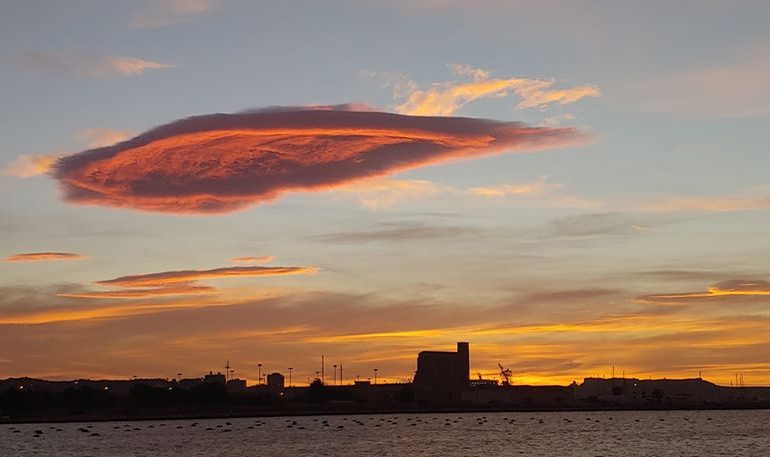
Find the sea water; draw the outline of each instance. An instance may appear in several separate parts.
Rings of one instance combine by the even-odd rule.
[[[200,457],[223,456],[409,456],[612,456],[742,456],[761,457],[770,456],[770,410],[748,411],[697,411],[493,413],[409,414],[287,417],[222,419],[0,425],[0,456],[18,457],[33,456],[82,457],[177,456]]]

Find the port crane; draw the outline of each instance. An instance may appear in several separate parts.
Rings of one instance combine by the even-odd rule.
[[[504,367],[501,363],[497,363],[500,370],[500,374],[503,380],[502,385],[506,386],[510,386],[512,383],[512,370]]]

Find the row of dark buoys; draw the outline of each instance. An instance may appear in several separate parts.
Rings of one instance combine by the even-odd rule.
[[[448,427],[470,418],[476,426],[482,427],[487,425],[490,419],[486,416],[464,417],[443,416],[439,417],[433,416],[428,417],[422,416],[387,416],[375,417],[352,416],[340,418],[342,422],[349,425],[382,427],[384,425],[397,425],[401,424],[413,427],[424,424],[434,424]],[[330,423],[330,419],[320,418],[313,418],[312,421],[323,427],[338,430],[344,429],[346,425]],[[227,433],[236,430],[229,420],[224,423],[205,428],[209,431],[218,431],[222,433]],[[285,420],[286,428],[292,428],[305,431],[306,425],[296,419],[289,418]],[[124,432],[141,431],[139,427],[129,424],[115,425],[111,428],[118,431],[122,428]],[[93,425],[85,425],[75,430],[90,436],[102,436],[93,430]],[[269,424],[265,420],[256,419],[253,424],[243,427],[243,429],[255,429]],[[599,423],[603,421],[615,421],[613,416],[599,418],[595,416],[584,418],[589,422]],[[501,422],[513,425],[517,419],[509,416],[500,418]],[[148,424],[143,428],[152,429],[159,427],[166,427],[165,423],[158,424]],[[36,437],[40,437],[45,434],[43,429],[35,429],[32,434]],[[533,416],[528,419],[544,425],[544,419]],[[48,427],[51,431],[62,432],[64,429],[51,425]],[[15,427],[7,429],[12,433],[18,434],[23,431]],[[573,419],[565,417],[561,419],[566,423],[574,423]],[[194,421],[188,427],[196,427],[200,424]],[[184,429],[185,425],[178,425],[174,428],[179,430]],[[667,422],[666,418],[658,417],[659,422]],[[689,417],[683,417],[683,421],[690,421]],[[706,421],[712,421],[713,417],[707,417]],[[641,419],[637,418],[633,421],[639,423]]]

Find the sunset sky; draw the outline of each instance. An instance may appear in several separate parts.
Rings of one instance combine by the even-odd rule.
[[[728,385],[739,373],[747,385],[770,385],[770,15],[768,1],[408,0],[251,1],[229,0],[43,1],[5,2],[0,10],[0,194],[0,378],[23,375],[53,379],[201,376],[230,362],[238,376],[256,382],[257,374],[294,368],[294,383],[304,384],[320,366],[343,363],[345,379],[373,377],[393,381],[412,378],[419,350],[453,350],[456,341],[470,341],[472,375],[497,376],[498,361],[512,370],[514,383],[558,384],[614,373],[637,377],[698,377]]]

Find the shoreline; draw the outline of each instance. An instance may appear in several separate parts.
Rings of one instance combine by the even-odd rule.
[[[79,415],[16,418],[0,417],[0,425],[60,423],[111,422],[183,421],[188,420],[256,418],[291,417],[334,416],[426,414],[506,413],[553,413],[576,412],[631,412],[692,411],[725,411],[770,410],[770,404],[763,403],[754,405],[709,405],[676,407],[672,406],[640,407],[596,407],[582,406],[573,408],[523,407],[466,408],[366,409],[326,409],[294,411],[290,410],[253,411],[232,412],[234,411],[188,412],[178,414],[162,413],[98,415]]]

